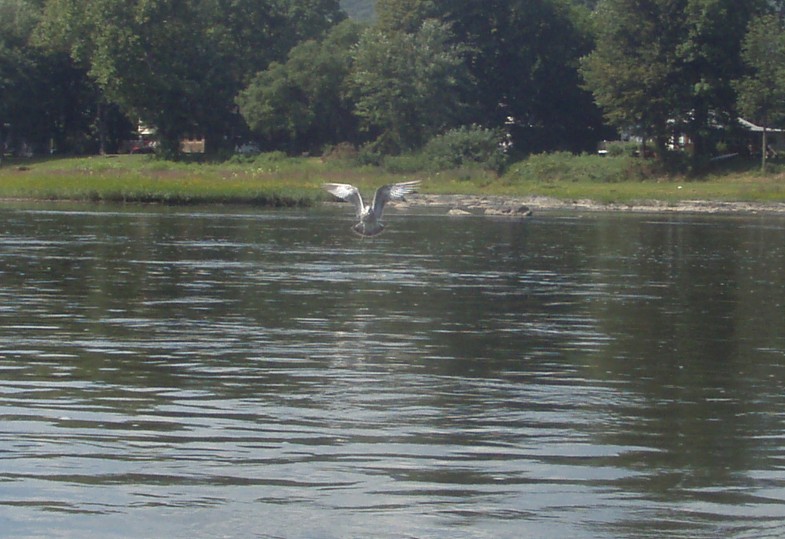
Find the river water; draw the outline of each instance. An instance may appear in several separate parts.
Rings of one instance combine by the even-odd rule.
[[[0,207],[0,537],[520,538],[772,538],[785,536],[785,224],[783,218],[548,213],[517,221],[436,215],[436,211],[388,212],[386,233],[369,241],[353,236],[348,207],[277,211],[248,208],[178,208],[7,204]]]

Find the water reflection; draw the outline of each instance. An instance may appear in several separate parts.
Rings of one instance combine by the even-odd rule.
[[[785,344],[784,220],[774,218],[705,218],[547,214],[525,222],[413,214],[376,240],[359,240],[345,230],[344,211],[291,211],[4,207],[0,213],[0,520],[10,536],[99,534],[103,536],[422,537],[663,537],[776,537],[785,532],[782,391]]]

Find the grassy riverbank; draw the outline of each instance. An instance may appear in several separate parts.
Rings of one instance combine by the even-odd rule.
[[[698,179],[654,174],[641,160],[625,157],[569,156],[562,154],[539,156],[514,164],[502,175],[471,168],[438,172],[398,170],[395,174],[384,168],[358,165],[340,160],[324,162],[318,158],[292,158],[277,154],[265,154],[252,158],[216,163],[190,163],[165,161],[148,156],[104,156],[3,161],[0,167],[0,198],[14,199],[75,200],[125,202],[156,202],[174,204],[217,203],[243,203],[274,206],[310,205],[330,198],[319,187],[324,182],[345,182],[355,184],[369,191],[383,183],[419,178],[423,180],[422,192],[435,194],[502,195],[513,197],[545,196],[563,200],[587,199],[602,203],[629,203],[652,200],[670,202],[689,200],[756,202],[785,202],[785,172],[759,173],[753,164],[738,164],[718,170]]]

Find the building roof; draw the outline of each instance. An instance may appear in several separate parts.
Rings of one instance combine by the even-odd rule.
[[[738,118],[739,124],[746,129],[753,132],[764,132],[764,127],[754,124],[742,118]],[[780,133],[785,132],[785,129],[780,129],[767,127],[766,130],[768,132],[775,132]]]

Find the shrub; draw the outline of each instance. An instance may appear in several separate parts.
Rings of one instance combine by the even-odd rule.
[[[378,151],[373,145],[365,144],[358,150],[357,163],[361,165],[380,166],[384,158],[381,152]]]
[[[505,176],[506,183],[531,182],[559,182],[585,180],[608,183],[636,180],[640,181],[657,176],[663,172],[660,165],[656,161],[629,156],[607,157],[586,154],[576,155],[566,152],[533,155],[524,160],[514,164]]]
[[[283,151],[269,151],[271,152],[255,153],[236,153],[228,159],[229,163],[245,165],[249,164],[259,166],[267,165],[288,160],[288,156]]]
[[[637,142],[623,141],[613,141],[605,143],[605,147],[608,153],[608,156],[614,157],[633,156],[640,150],[640,146]]]
[[[501,172],[506,164],[507,158],[503,145],[505,135],[499,130],[484,128],[476,125],[472,125],[450,130],[441,135],[435,137],[428,142],[422,152],[426,160],[433,169],[440,170],[454,169],[466,166],[476,166],[483,169]]]
[[[504,137],[501,131],[488,129],[473,125],[450,130],[433,138],[418,152],[396,155],[386,155],[373,152],[368,145],[360,151],[359,160],[362,164],[381,164],[389,173],[406,174],[418,172],[434,172],[458,169],[476,169],[501,173],[507,162],[507,156],[503,147]]]

